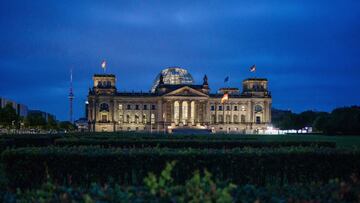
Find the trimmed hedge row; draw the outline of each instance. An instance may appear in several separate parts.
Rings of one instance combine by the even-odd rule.
[[[55,146],[92,146],[97,145],[105,147],[139,148],[154,147],[165,148],[163,147],[172,148],[197,148],[202,149],[206,148],[219,149],[227,149],[238,148],[251,147],[255,148],[270,147],[282,147],[297,146],[301,146],[305,147],[310,146],[327,147],[336,148],[336,142],[320,142],[298,141],[286,141],[288,142],[280,141],[273,141],[269,142],[263,141],[232,140],[198,140],[190,139],[180,140],[158,139],[137,140],[127,139],[99,139],[77,138],[64,138],[55,140]]]
[[[65,137],[73,138],[75,137],[80,138],[103,139],[110,139],[108,138],[115,139],[169,139],[173,140],[184,139],[209,140],[239,140],[237,139],[244,140],[257,140],[257,137],[249,137],[248,135],[232,134],[195,134],[191,135],[187,134],[164,134],[160,133],[138,132],[92,132],[90,133],[74,133],[66,134]]]
[[[63,137],[64,136],[58,135],[15,135],[11,136],[5,136],[0,139],[0,151],[2,151],[8,148],[31,147],[40,147],[52,145],[56,139]]]
[[[122,184],[141,184],[145,176],[150,172],[159,173],[166,162],[177,161],[173,174],[175,181],[180,183],[189,178],[196,169],[207,169],[219,180],[229,180],[237,184],[246,183],[263,185],[269,181],[278,181],[282,183],[321,181],[326,181],[333,178],[341,178],[354,172],[359,172],[360,166],[360,150],[339,150],[331,148],[297,147],[263,148],[249,148],[225,150],[203,149],[183,149],[151,148],[139,149],[105,148],[89,146],[86,147],[55,147],[8,149],[2,153],[2,159],[9,184],[14,187],[31,187],[41,184],[48,175],[59,184],[66,183],[69,178],[75,183],[82,184],[88,184],[95,181],[102,182],[108,181],[110,177]]]

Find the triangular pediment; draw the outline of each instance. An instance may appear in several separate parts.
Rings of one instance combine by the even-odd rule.
[[[165,94],[164,96],[187,96],[208,97],[208,95],[202,92],[192,88],[188,86],[184,86],[172,91]]]

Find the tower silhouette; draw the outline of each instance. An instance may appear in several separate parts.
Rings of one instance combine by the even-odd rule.
[[[72,124],[73,122],[73,101],[74,97],[73,90],[73,76],[72,69],[70,69],[70,83],[69,96],[68,96],[70,104],[69,109],[69,120]]]

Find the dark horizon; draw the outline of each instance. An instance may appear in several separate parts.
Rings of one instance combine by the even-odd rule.
[[[274,108],[299,112],[307,110],[330,111],[335,108],[360,104],[360,96],[357,92],[360,82],[358,78],[360,74],[360,2],[348,0],[344,1],[326,1],[322,0],[304,3],[300,1],[228,1],[224,3],[217,1],[198,2],[188,1],[177,2],[157,1],[150,3],[138,1],[108,1],[104,2],[90,1],[19,1],[2,1],[0,8],[1,43],[0,50],[0,96],[25,104],[31,109],[37,109],[53,113],[60,120],[68,120],[69,104],[68,98],[69,90],[70,68],[74,73],[74,119],[84,116],[84,104],[94,73],[103,73],[100,64],[103,59],[107,60],[108,73],[116,74],[118,91],[149,91],[155,77],[161,70],[170,66],[177,66],[187,69],[193,76],[197,84],[201,83],[203,76],[207,74],[212,93],[223,86],[225,77],[229,76],[229,86],[241,87],[241,80],[255,76],[248,69],[255,63],[257,67],[256,77],[268,78]]]

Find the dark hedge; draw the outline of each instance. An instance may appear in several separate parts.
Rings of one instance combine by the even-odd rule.
[[[299,141],[272,141],[268,142],[264,141],[233,140],[200,140],[190,139],[180,140],[158,139],[142,139],[138,140],[130,139],[100,139],[78,138],[64,138],[55,140],[55,145],[60,146],[92,146],[97,145],[105,147],[139,148],[154,147],[165,148],[163,147],[172,148],[189,148],[202,149],[206,148],[219,149],[227,149],[238,148],[251,147],[255,148],[270,147],[303,146],[303,147],[310,146],[327,147],[336,148],[336,142],[321,142]]]
[[[198,169],[208,169],[216,179],[229,180],[237,184],[247,183],[263,185],[269,181],[284,183],[324,181],[334,178],[341,178],[346,175],[359,172],[360,166],[360,152],[356,150],[341,150],[330,148],[299,147],[263,148],[249,148],[225,150],[203,149],[179,149],[157,148],[133,149],[90,147],[54,147],[32,148],[8,149],[2,153],[2,159],[10,187],[29,187],[40,185],[48,175],[57,183],[61,184],[66,183],[70,178],[73,183],[88,184],[94,181],[105,182],[110,178],[126,185],[140,184],[149,171],[159,173],[165,163],[176,159],[177,163],[173,173],[175,181],[180,183],[190,177],[193,172]]]

